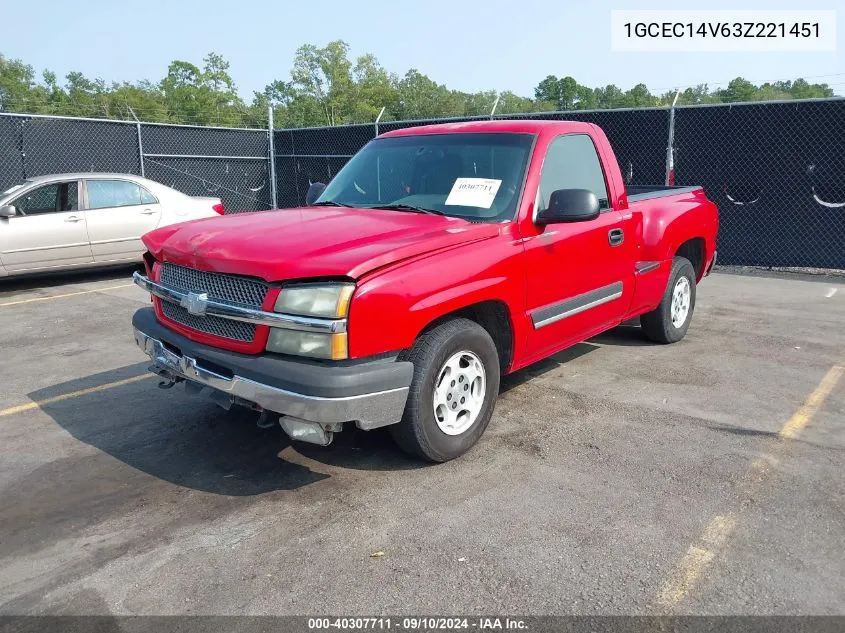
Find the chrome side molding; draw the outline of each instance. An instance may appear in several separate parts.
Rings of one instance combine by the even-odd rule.
[[[623,282],[619,281],[597,289],[590,291],[533,311],[530,314],[534,328],[538,329],[617,299],[621,298],[623,293]]]

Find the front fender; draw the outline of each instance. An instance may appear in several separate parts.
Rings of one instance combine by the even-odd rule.
[[[448,314],[484,301],[501,301],[507,306],[516,331],[520,313],[524,315],[524,275],[521,243],[506,234],[493,239],[415,260],[363,279],[357,286],[349,311],[349,347],[351,359],[400,351],[411,347],[427,325]]]

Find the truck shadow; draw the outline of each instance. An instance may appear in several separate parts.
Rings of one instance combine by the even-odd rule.
[[[575,345],[522,369],[501,378],[500,387],[500,395],[505,393],[529,381],[556,369],[563,365],[589,353],[600,347],[588,342],[584,342]]]
[[[392,441],[386,428],[364,432],[350,425],[336,435],[333,444],[327,447],[292,442],[277,424],[265,429],[256,428],[256,413],[236,407],[226,413],[203,395],[188,395],[181,385],[165,392],[157,388],[158,379],[146,372],[147,363],[140,363],[58,384],[27,394],[31,401],[41,403],[40,409],[73,437],[132,468],[161,480],[191,489],[227,496],[247,496],[282,490],[294,490],[330,477],[282,455],[289,446],[301,456],[331,467],[377,471],[408,470],[424,467],[426,463],[405,454]],[[500,393],[505,393],[600,347],[592,342],[584,342],[501,379]],[[49,494],[59,494],[63,484],[78,479],[81,486],[95,472],[110,468],[103,463],[91,470],[91,457],[65,466],[73,472],[53,473],[57,488]],[[597,337],[606,345],[605,339],[618,339],[618,332]]]
[[[658,345],[645,337],[638,322],[631,323],[627,322],[590,339],[591,341],[603,346],[647,347]]]
[[[146,372],[147,362],[54,385],[28,394],[32,401],[42,403],[40,409],[74,438],[141,472],[176,485],[219,495],[240,496],[256,495],[279,490],[293,490],[329,477],[283,459],[278,454],[291,444],[281,428],[258,429],[255,425],[256,415],[241,407],[225,412],[205,397],[188,395],[180,385],[165,392],[157,388],[157,378]],[[51,474],[52,494],[60,494],[61,487],[74,482],[85,487],[87,479],[104,476],[108,481],[91,482],[98,486],[109,485],[119,486],[123,476],[114,475],[119,466],[100,463],[102,455],[89,456],[73,461],[63,460],[62,471]],[[117,385],[97,390],[113,383]],[[59,400],[67,394],[76,394]]]

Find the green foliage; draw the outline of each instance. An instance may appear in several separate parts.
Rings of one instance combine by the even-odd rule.
[[[158,82],[143,81],[106,84],[102,79],[90,79],[78,72],[67,73],[62,85],[54,73],[46,69],[39,80],[32,66],[0,55],[0,111],[124,119],[131,120],[133,113],[142,121],[224,126],[265,127],[268,105],[273,105],[276,127],[302,127],[374,121],[384,107],[382,121],[489,115],[498,96],[497,114],[609,108],[667,106],[675,100],[675,91],[654,96],[642,82],[625,91],[613,84],[594,88],[579,84],[573,77],[549,75],[537,84],[533,98],[491,90],[469,93],[449,89],[413,68],[400,77],[387,72],[373,55],[365,54],[351,60],[349,44],[338,39],[321,48],[310,44],[301,46],[295,53],[289,78],[273,80],[247,104],[241,97],[230,74],[230,64],[220,54],[208,53],[201,68],[188,61],[175,60],[168,66],[166,76]],[[722,89],[711,91],[706,84],[686,88],[677,96],[680,105],[829,97],[835,93],[827,84],[812,84],[803,79],[756,85],[738,76]]]

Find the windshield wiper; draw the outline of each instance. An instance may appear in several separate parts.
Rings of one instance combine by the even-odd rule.
[[[341,207],[354,208],[354,205],[349,204],[337,201],[329,200],[314,202],[311,206],[315,207],[318,206],[336,206]]]
[[[403,211],[406,211],[427,214],[445,216],[444,212],[438,210],[425,208],[413,205],[401,203],[396,203],[394,204],[378,205],[367,208],[377,209]]]

